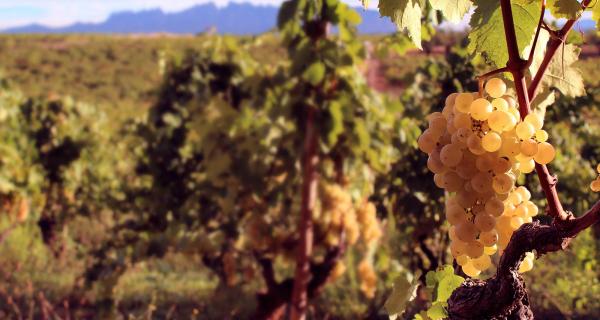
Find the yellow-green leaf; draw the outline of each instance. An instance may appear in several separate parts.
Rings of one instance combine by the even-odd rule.
[[[471,18],[470,25],[472,29],[469,35],[469,43],[468,48],[471,54],[482,54],[488,62],[500,67],[505,66],[508,60],[508,54],[501,11],[499,1],[479,0],[473,1],[477,7]],[[536,2],[529,3],[521,1],[516,1],[511,4],[518,48],[522,50],[531,44],[534,36],[541,9],[540,4]]]
[[[582,8],[580,3],[576,0],[547,0],[547,5],[546,7],[551,13],[555,18],[559,18],[574,19],[578,18],[582,12]]]
[[[428,0],[433,9],[440,11],[445,18],[452,22],[460,22],[466,14],[470,9],[472,5],[471,0]]]
[[[406,30],[409,36],[417,48],[422,49],[421,42],[421,24],[422,10],[424,3],[419,0],[380,0],[378,5],[380,14],[383,16],[388,17],[395,23],[400,31]]]

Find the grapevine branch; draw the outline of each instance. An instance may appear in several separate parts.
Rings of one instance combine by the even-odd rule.
[[[537,164],[536,169],[540,183],[547,199],[548,214],[554,219],[550,225],[542,225],[538,221],[522,225],[513,235],[502,256],[495,276],[485,281],[468,279],[454,292],[448,301],[449,319],[533,319],[533,314],[529,306],[529,300],[524,282],[518,272],[519,265],[527,252],[535,251],[539,255],[565,249],[573,238],[586,229],[600,221],[600,201],[581,217],[576,218],[571,214],[564,211],[556,190],[557,178],[551,175],[547,167]],[[542,62],[528,87],[524,71],[531,65],[532,53],[527,61],[521,59],[516,39],[515,28],[510,0],[500,0],[509,57],[506,68],[513,76],[522,119],[530,112],[530,101],[534,99],[537,90],[545,73],[559,46],[562,45],[577,19],[568,20],[561,30],[556,31],[548,45]],[[536,39],[540,29],[546,26],[541,19],[536,31]],[[581,3],[584,10],[591,1],[585,0]],[[542,18],[544,7],[542,0]]]
[[[318,177],[317,167],[319,160],[319,154],[318,150],[319,138],[318,128],[316,122],[318,116],[316,106],[310,105],[306,105],[306,117],[304,120],[304,128],[305,132],[303,150],[302,168],[303,172],[302,198],[300,214],[300,222],[298,231],[300,235],[299,244],[296,260],[296,267],[291,298],[290,320],[304,320],[306,317],[306,312],[308,305],[311,277],[317,277],[318,275],[311,273],[311,258],[313,250],[314,240],[314,234],[312,217],[316,201]],[[319,17],[318,19],[306,22],[304,28],[307,35],[315,42],[327,36],[328,23],[323,17]],[[318,92],[319,88],[312,88]]]

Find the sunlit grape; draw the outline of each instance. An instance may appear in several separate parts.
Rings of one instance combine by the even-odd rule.
[[[461,267],[464,273],[468,276],[472,278],[477,277],[481,272],[481,270],[479,270],[472,264],[472,260],[471,262],[467,263]]]
[[[482,139],[482,146],[486,151],[490,152],[494,152],[500,149],[502,142],[501,136],[495,132],[491,131],[493,132],[488,132]]]
[[[543,119],[539,116],[537,114],[531,113],[532,114],[528,114],[525,118],[524,121],[531,124],[535,129],[535,130],[539,130],[542,129],[543,125]]]
[[[498,98],[502,97],[505,93],[507,88],[506,85],[503,80],[502,80],[498,78],[491,78],[493,79],[489,79],[485,85],[485,90],[490,96],[494,98]]]
[[[492,228],[492,230],[485,232],[481,233],[479,238],[482,243],[487,247],[490,247],[496,244],[498,240],[498,234],[496,230]]]
[[[520,150],[522,154],[528,157],[532,157],[537,153],[538,149],[538,142],[532,139],[524,139],[520,144]]]
[[[544,130],[537,130],[535,134],[535,139],[539,142],[543,142],[547,141],[548,137],[548,133]]]
[[[534,157],[535,162],[544,165],[550,162],[554,159],[555,155],[555,151],[554,147],[550,144],[546,142],[541,142],[538,147],[538,151]]]
[[[456,96],[454,105],[456,110],[457,110],[462,113],[468,113],[470,110],[470,106],[473,101],[473,95],[470,93],[461,93]]]
[[[535,133],[535,129],[532,124],[531,124],[527,122],[520,122],[516,127],[516,133],[518,137],[522,140],[527,140],[531,138]]]
[[[480,98],[475,100],[471,103],[470,110],[471,116],[476,120],[483,121],[487,120],[487,119],[492,112],[493,110],[492,104],[486,99]]]

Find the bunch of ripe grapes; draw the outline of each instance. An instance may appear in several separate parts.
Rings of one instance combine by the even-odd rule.
[[[418,147],[429,155],[427,166],[434,174],[434,183],[448,192],[445,213],[450,225],[451,253],[466,275],[474,277],[492,266],[491,256],[505,249],[513,233],[524,223],[531,222],[533,217],[538,214],[538,207],[530,201],[531,195],[525,186],[515,186],[516,179],[521,174],[533,172],[536,163],[545,165],[555,158],[555,148],[547,142],[548,134],[542,128],[544,119],[533,112],[522,119],[514,98],[506,94],[506,84],[500,79],[494,78],[486,82],[484,93],[453,93],[447,97],[442,112],[434,112],[428,116],[429,126],[418,139]],[[530,253],[521,265],[520,272],[529,271],[534,263]]]
[[[593,192],[600,192],[600,164],[598,164],[596,168],[596,170],[598,174],[597,178],[591,182],[590,187]]]

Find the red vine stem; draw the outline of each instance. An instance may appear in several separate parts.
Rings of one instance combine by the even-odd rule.
[[[317,151],[318,141],[318,134],[315,125],[315,110],[313,106],[307,106],[306,122],[304,146],[302,199],[301,206],[299,231],[300,237],[299,244],[292,296],[291,315],[291,320],[301,320],[305,318],[308,301],[308,286],[311,280],[310,259],[312,255],[313,247],[313,226],[312,215],[315,205],[317,193],[317,177],[316,166],[319,160]]]
[[[534,97],[544,75],[547,70],[551,61],[560,45],[564,43],[568,34],[578,19],[569,19],[565,24],[560,30],[551,32],[555,35],[547,44],[546,53],[541,64],[531,82],[529,87],[528,94],[531,101]],[[582,11],[590,5],[591,0],[584,0],[582,3]]]
[[[502,12],[509,57],[507,67],[514,77],[516,91],[519,103],[519,110],[522,119],[530,112],[530,101],[534,99],[537,90],[545,73],[557,50],[563,42],[577,20],[573,19],[567,21],[561,30],[557,31],[555,36],[549,42],[542,62],[530,84],[528,90],[524,74],[525,70],[531,63],[534,54],[530,54],[529,61],[524,61],[520,56],[519,49],[517,44],[510,0],[501,0],[500,3]],[[567,220],[573,217],[564,211],[556,190],[557,178],[551,175],[546,165],[542,165],[536,164],[536,171],[548,203],[548,214],[554,218],[560,220]],[[543,19],[541,19],[536,32],[536,39],[539,34]],[[582,7],[584,8],[588,6],[591,0],[583,0]],[[542,3],[542,18],[545,7]],[[532,52],[536,48],[532,47]]]

